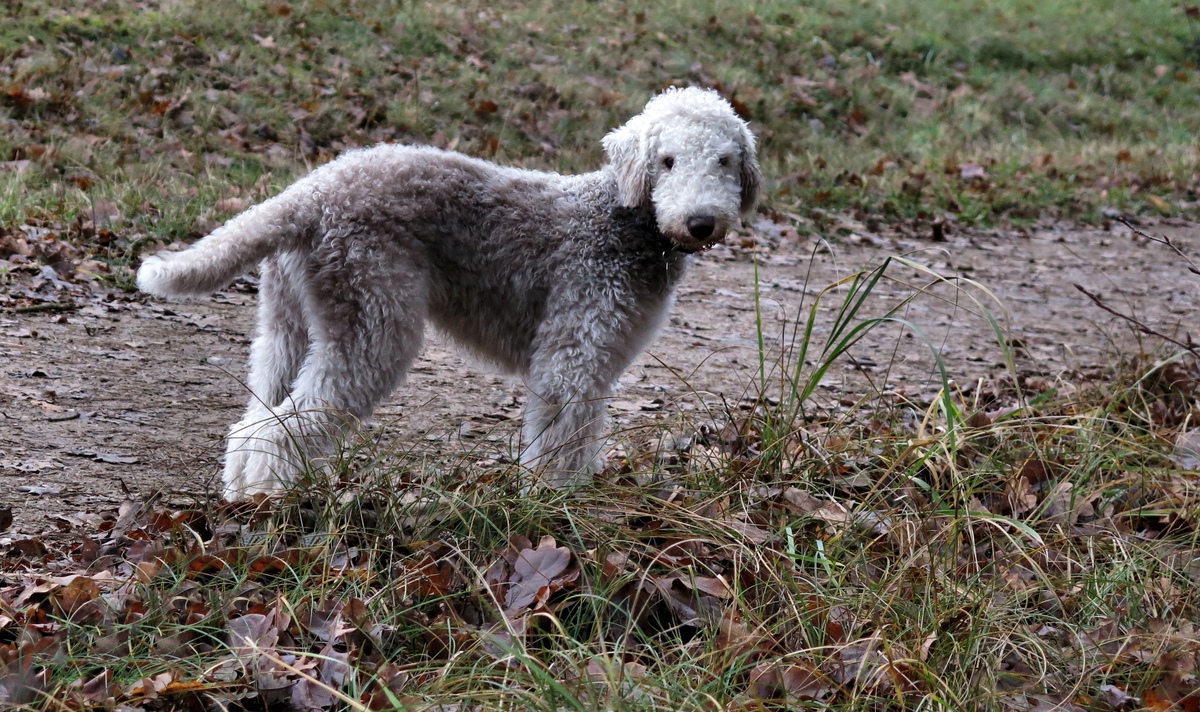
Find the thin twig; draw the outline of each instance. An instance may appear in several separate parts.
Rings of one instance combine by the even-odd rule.
[[[40,304],[18,307],[13,310],[16,314],[23,314],[43,312],[60,312],[73,311],[81,308],[81,305],[74,303],[64,303],[46,302]]]
[[[1124,320],[1143,333],[1163,340],[1186,350],[1193,356],[1200,359],[1200,347],[1192,342],[1189,335],[1187,343],[1157,331],[1134,317],[1117,311],[1103,302],[1099,296],[1092,293],[1079,284],[1074,284],[1075,288],[1084,294],[1098,307],[1107,312]]]
[[[1166,246],[1187,262],[1189,271],[1200,276],[1200,271],[1190,257],[1166,235],[1151,235],[1139,229],[1133,225],[1124,217],[1116,217],[1116,221],[1120,223],[1129,229],[1136,235],[1149,241],[1165,245]]]

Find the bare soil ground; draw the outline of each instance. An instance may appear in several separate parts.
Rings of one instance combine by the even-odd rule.
[[[110,507],[124,498],[123,488],[142,493],[161,488],[179,499],[203,495],[214,487],[226,426],[238,418],[246,398],[242,382],[255,315],[253,290],[234,288],[202,303],[158,304],[137,296],[96,296],[79,310],[62,313],[0,313],[0,508],[11,505],[18,526],[30,532],[47,528],[47,516]],[[897,253],[946,275],[970,278],[993,292],[999,303],[989,303],[1014,342],[1018,372],[1030,388],[1043,389],[1079,381],[1082,375],[1143,347],[1133,329],[1092,305],[1073,285],[1101,294],[1110,305],[1166,332],[1185,333],[1200,311],[1200,284],[1183,262],[1162,245],[1138,243],[1123,226],[1110,231],[1069,229],[954,235],[942,243],[861,233],[826,244],[765,223],[759,224],[757,271],[769,365],[789,336],[779,336],[824,286]],[[680,291],[673,317],[659,338],[625,375],[611,409],[616,425],[627,433],[641,426],[679,427],[681,413],[699,420],[752,396],[759,366],[755,302],[755,262],[748,248],[723,246],[699,257]],[[501,457],[511,449],[522,400],[520,385],[496,376],[434,335],[406,383],[377,414],[376,431],[400,451],[458,453],[474,458]],[[874,388],[926,400],[940,387],[928,346],[898,326],[873,332],[821,386],[819,398],[836,406]],[[1003,356],[989,327],[965,292],[943,285],[920,295],[902,312],[941,353],[952,379],[962,385],[1004,373]],[[876,315],[929,280],[910,267],[894,264],[869,303],[865,315]],[[1200,243],[1200,227],[1157,225],[1190,254]],[[820,331],[831,323],[837,294],[819,319]]]

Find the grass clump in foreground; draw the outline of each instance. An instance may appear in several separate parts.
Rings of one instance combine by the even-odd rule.
[[[759,135],[769,206],[778,219],[824,221],[828,211],[856,214],[859,221],[916,221],[915,230],[947,215],[963,224],[1031,223],[1046,215],[1100,222],[1103,208],[1160,215],[1193,215],[1196,203],[1200,21],[1189,7],[1158,1],[951,2],[947,0],[795,3],[776,0],[650,4],[641,9],[584,1],[404,3],[385,1],[157,3],[23,1],[0,9],[0,228],[50,227],[111,262],[124,263],[148,242],[196,235],[347,148],[387,141],[430,143],[509,163],[574,172],[600,166],[599,137],[637,112],[651,94],[670,84],[713,86],[729,96]]]
[[[322,477],[282,499],[238,508],[205,504],[179,509],[130,500],[115,514],[63,518],[66,541],[23,537],[6,560],[0,597],[0,701],[15,709],[410,709],[414,710],[1073,709],[1190,709],[1197,704],[1197,518],[1196,447],[1169,448],[1194,418],[1200,375],[1191,361],[1133,362],[1071,391],[1029,395],[1010,378],[964,390],[943,379],[943,392],[925,404],[885,394],[840,414],[813,401],[808,386],[862,334],[895,315],[864,318],[864,306],[884,268],[845,281],[824,345],[802,319],[780,353],[763,355],[762,397],[676,438],[672,450],[640,449],[633,433],[621,465],[582,492],[520,494],[520,476],[510,469],[360,451],[334,468],[337,486]]]

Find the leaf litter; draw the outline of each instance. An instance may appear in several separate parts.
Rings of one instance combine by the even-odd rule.
[[[865,697],[915,701],[938,690],[940,669],[987,676],[1003,709],[1134,704],[1187,709],[1198,692],[1187,670],[1197,655],[1194,544],[1198,489],[1183,452],[1198,371],[1134,361],[1132,383],[1083,379],[1070,398],[1023,404],[1017,380],[1000,377],[969,384],[956,397],[963,414],[952,450],[934,413],[938,399],[888,395],[849,418],[819,409],[800,425],[772,437],[778,398],[737,404],[718,419],[628,445],[605,477],[615,488],[511,524],[509,516],[547,503],[511,497],[503,474],[453,475],[452,495],[410,473],[383,495],[351,477],[325,498],[348,507],[340,520],[309,500],[235,507],[128,498],[113,511],[56,512],[51,533],[0,528],[0,694],[23,705],[51,699],[81,710],[113,704],[146,709],[279,705],[312,710],[425,704],[443,666],[480,665],[505,676],[552,675],[580,699],[650,702],[661,697],[677,661],[690,661],[687,686],[713,686],[730,705],[848,704]],[[1008,646],[979,673],[954,649],[977,619]],[[918,600],[952,590],[934,621],[897,602]],[[486,526],[463,532],[461,520],[484,510]],[[1111,572],[1132,565],[1145,582],[1123,582]],[[1095,468],[1096,439],[1116,453]],[[528,676],[514,689],[539,689]],[[97,450],[67,453],[94,460]]]
[[[114,511],[61,515],[56,539],[4,531],[0,564],[0,700],[13,705],[51,698],[73,709],[191,709],[215,704],[231,710],[270,705],[312,711],[424,704],[421,689],[440,666],[472,661],[516,673],[548,669],[551,649],[577,650],[556,631],[582,620],[594,639],[577,665],[552,672],[581,699],[651,700],[650,676],[669,670],[653,646],[670,645],[678,656],[705,645],[710,675],[728,675],[732,703],[748,705],[836,704],[861,696],[916,700],[936,690],[926,666],[943,657],[972,615],[963,609],[932,628],[879,626],[870,587],[884,585],[895,600],[913,600],[932,581],[969,580],[986,589],[989,605],[1037,614],[1036,623],[1017,625],[1018,638],[1056,652],[1065,668],[1040,668],[1017,644],[992,671],[1002,709],[1087,708],[1098,700],[1111,709],[1189,709],[1200,693],[1193,673],[1200,647],[1195,596],[1186,593],[1187,550],[1172,544],[1194,525],[1181,514],[1196,509],[1197,488],[1175,485],[1169,467],[1152,491],[1143,482],[1116,499],[1067,476],[1084,455],[1047,424],[1040,432],[1059,443],[1022,458],[1019,427],[977,417],[972,445],[960,448],[959,466],[989,461],[981,445],[1010,440],[1010,476],[978,489],[957,517],[906,486],[894,464],[912,461],[912,445],[879,451],[861,461],[872,471],[873,495],[827,467],[854,454],[870,438],[799,435],[813,457],[805,480],[749,481],[714,497],[684,475],[675,490],[624,484],[624,497],[606,508],[583,502],[571,518],[547,516],[536,539],[515,534],[500,548],[467,547],[438,516],[424,521],[443,532],[430,540],[402,534],[416,520],[386,530],[309,528],[311,499],[169,508],[159,499],[127,499]],[[1154,543],[1170,568],[1143,593],[1127,591],[1110,616],[1082,620],[1081,549]],[[764,424],[744,424],[711,441],[733,473],[736,458],[762,458]],[[711,464],[675,449],[673,459],[632,457],[617,467],[628,476],[663,463],[702,475]],[[847,545],[866,557],[856,570],[865,599],[834,592]],[[1159,613],[1122,622],[1115,615],[1131,596],[1159,602]],[[362,511],[379,511],[353,481],[339,496]],[[63,658],[128,661],[81,665],[74,678],[55,671]],[[931,453],[918,460],[931,482],[948,455]],[[1079,676],[1098,665],[1107,670],[1095,685],[1079,689]],[[890,578],[882,568],[902,563],[908,574]],[[707,441],[704,428],[672,443]],[[594,527],[620,527],[620,533],[599,538]]]

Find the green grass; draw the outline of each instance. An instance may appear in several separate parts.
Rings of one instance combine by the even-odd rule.
[[[116,207],[118,233],[167,240],[203,233],[229,212],[213,210],[219,197],[261,198],[347,147],[386,141],[430,142],[509,163],[567,171],[591,170],[602,162],[598,138],[637,111],[652,93],[670,84],[715,86],[733,99],[759,133],[770,210],[803,214],[814,208],[856,213],[887,221],[926,220],[951,212],[964,224],[1031,223],[1046,215],[1098,222],[1102,207],[1159,214],[1195,214],[1200,123],[1200,22],[1169,2],[981,2],[653,3],[643,6],[586,2],[471,3],[170,3],[143,5],[115,0],[103,3],[10,2],[0,34],[0,159],[31,160],[23,175],[0,171],[0,225],[43,220],[69,225],[101,201]],[[963,165],[981,166],[984,177],[963,179]]]

